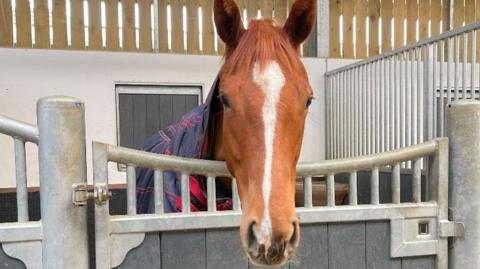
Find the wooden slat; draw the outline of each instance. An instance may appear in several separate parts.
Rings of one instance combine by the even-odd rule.
[[[15,10],[16,18],[16,22],[17,42],[16,47],[22,47],[27,48],[32,47],[31,29],[30,6],[28,0],[16,0],[16,6]]]
[[[258,6],[258,1],[254,0],[247,0],[247,14],[248,22],[253,19],[255,19],[257,18]]]
[[[50,48],[49,31],[49,25],[48,4],[48,0],[36,0],[35,3],[34,14],[35,36],[35,48]]]
[[[283,25],[285,23],[287,16],[287,0],[274,0],[274,14],[275,20],[279,25]]]
[[[367,0],[356,0],[355,3],[356,28],[356,58],[362,59],[367,57],[366,34],[366,23],[367,9],[368,5],[367,4]]]
[[[186,0],[186,4],[188,20],[187,21],[188,25],[187,30],[187,52],[190,54],[196,54],[200,51],[199,46],[199,42],[198,19],[198,14],[199,0]]]
[[[469,24],[475,22],[475,0],[465,0],[465,24]],[[472,35],[468,35],[467,40],[467,62],[471,62],[471,48],[472,44],[471,39]]]
[[[271,0],[258,0],[262,16],[262,18],[272,18],[273,5],[273,1]]]
[[[89,0],[88,2],[89,26],[88,24],[89,34],[89,43],[88,45],[89,49],[98,50],[102,48],[102,44],[101,23],[101,0]]]
[[[167,52],[168,50],[168,41],[167,20],[167,8],[168,0],[158,0],[158,11],[157,9],[158,15],[158,40],[159,52]]]
[[[432,36],[438,35],[440,32],[440,24],[442,13],[441,15],[442,10],[441,3],[442,5],[442,0],[431,0],[431,30]]]
[[[464,5],[463,1],[454,1],[454,19],[453,17],[454,22],[454,26],[455,28],[460,27],[462,26],[465,19],[465,12]]]
[[[74,49],[85,49],[85,44],[84,21],[84,14],[83,1],[71,1],[71,47]]]
[[[10,0],[3,0],[1,1],[0,2],[0,46],[4,46],[9,47],[13,46],[13,20],[11,2]]]
[[[68,48],[67,35],[66,2],[65,0],[53,0],[52,18],[53,38],[53,48]]]
[[[378,37],[380,33],[378,25],[378,21],[380,16],[380,0],[369,0],[369,5],[368,9],[370,28],[369,35],[369,57],[380,54],[379,53]]]
[[[122,29],[123,37],[123,50],[128,51],[135,51],[136,49],[135,23],[134,8],[135,0],[122,0],[122,13],[123,31]]]
[[[119,50],[119,39],[118,16],[118,0],[105,0],[106,26],[106,44],[107,50],[114,51]]]
[[[406,0],[407,2],[407,44],[411,44],[415,42],[416,40],[416,21],[418,17],[418,5],[416,0]]]
[[[442,27],[442,32],[449,31],[450,19],[449,13],[450,14],[449,0],[442,0],[442,22],[443,20]]]
[[[354,5],[354,0],[342,0],[343,14],[343,58],[354,58],[353,34],[353,27]]]
[[[183,22],[182,10],[183,6],[183,0],[174,0],[170,2],[171,6],[172,21],[171,36],[172,39],[171,44],[172,52],[177,53],[185,53],[184,47]]]
[[[394,2],[393,17],[394,15],[395,27],[394,42],[395,48],[399,48],[403,46],[404,44],[404,35],[405,29],[404,24],[404,20],[407,14],[406,9],[407,8],[405,0],[395,0]]]
[[[423,1],[419,1],[419,36],[420,40],[427,38],[428,38],[428,34],[430,13],[430,0],[421,0]]]
[[[391,37],[392,35],[391,26],[393,14],[393,1],[391,0],[382,0],[381,3],[382,29],[382,52],[390,51],[392,48],[392,41]]]
[[[203,53],[206,54],[215,54],[214,45],[214,37],[213,20],[213,16],[212,12],[213,8],[213,1],[209,0],[201,0],[202,9],[203,15]]]
[[[341,12],[341,1],[339,0],[329,0],[330,6],[329,5],[330,11],[329,25],[330,29],[330,39],[329,43],[330,57],[333,58],[339,58],[341,57],[340,48],[340,44],[339,35],[340,31],[339,24],[339,20]]]
[[[145,52],[149,52],[153,51],[152,44],[152,39],[151,14],[151,10],[152,0],[137,0],[139,8],[139,17],[140,15],[139,22],[139,50]]]

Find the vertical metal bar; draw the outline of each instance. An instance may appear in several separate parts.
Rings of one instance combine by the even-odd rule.
[[[366,65],[362,65],[361,68],[362,72],[361,73],[361,122],[361,132],[362,140],[360,141],[361,147],[360,155],[366,155],[367,153],[367,136],[366,132],[367,128],[367,108],[366,104],[367,96],[366,84],[367,78]]]
[[[452,100],[451,93],[451,78],[450,74],[451,72],[452,56],[453,50],[452,46],[452,42],[451,38],[448,38],[447,41],[447,70],[446,77],[447,97],[447,105]]]
[[[164,200],[163,181],[163,171],[158,169],[154,171],[154,189],[155,209],[155,213],[158,214],[163,214],[164,212],[164,205],[163,198]]]
[[[38,100],[37,105],[37,116],[39,135],[39,151],[40,201],[42,220],[42,268],[67,268],[73,264],[77,268],[89,268],[87,221],[87,208],[75,206],[72,202],[72,183],[86,184],[86,156],[84,110],[84,105],[80,100],[68,97],[48,97]],[[104,248],[106,242],[99,240],[97,246]],[[108,227],[102,227],[107,229],[100,231],[104,235],[109,233]],[[97,253],[104,254],[109,254],[107,250],[103,249]],[[108,215],[101,216],[107,220]],[[106,162],[102,164],[106,170]],[[108,210],[108,205],[102,206]],[[100,257],[111,257],[109,256],[96,256]]]
[[[312,177],[310,176],[304,178],[304,207],[307,208],[312,208],[313,206],[313,205],[312,198],[313,200],[312,193]]]
[[[476,32],[474,29],[471,33],[471,53],[470,51],[471,58],[470,62],[471,68],[470,86],[471,98],[473,101],[475,98],[475,78],[476,70],[475,72],[476,66],[476,40],[477,40],[476,36]]]
[[[26,165],[25,142],[24,140],[15,137],[14,140],[15,160],[16,178],[16,185],[17,207],[17,212],[18,222],[25,222],[29,220],[28,209],[28,195],[27,184]]]
[[[421,112],[423,113],[423,117],[420,118],[422,122],[421,123],[423,134],[420,138],[421,138],[420,142],[431,140],[433,137],[433,114],[435,113],[433,110],[433,80],[435,72],[434,66],[432,64],[432,60],[434,57],[435,52],[434,49],[434,45],[429,45],[427,44],[424,48],[425,56],[424,54],[423,71],[423,84],[422,99],[423,99]]]
[[[340,158],[344,158],[345,156],[345,145],[346,147],[345,139],[346,135],[345,124],[345,99],[344,95],[345,85],[345,74],[346,73],[342,72],[340,74],[341,78],[340,93],[340,112],[339,116],[340,120],[340,138],[341,136],[340,143]]]
[[[430,99],[432,104],[432,138],[434,137],[438,137],[438,119],[437,98],[437,92],[436,88],[437,82],[437,63],[438,47],[439,43],[437,42],[432,45],[433,50],[432,61],[432,69],[433,73],[431,89],[431,95]]]
[[[378,167],[374,167],[371,173],[371,204],[375,205],[379,204],[379,169]]]
[[[238,191],[237,182],[235,178],[233,178],[232,183],[232,206],[234,211],[237,211],[241,209],[241,205]]]
[[[337,136],[338,138],[337,129],[337,122],[338,124],[337,116],[338,118],[337,109],[337,77],[336,75],[332,75],[331,81],[332,85],[331,95],[332,101],[331,118],[330,116],[332,123],[332,150],[331,159],[335,159],[337,155]]]
[[[413,175],[413,202],[417,203],[421,202],[421,165],[422,159],[418,158],[414,160]]]
[[[463,46],[462,53],[463,51],[462,68],[462,91],[463,99],[466,99],[467,97],[467,77],[466,72],[467,66],[467,46],[468,44],[467,33],[463,33]]]
[[[130,215],[135,215],[136,213],[136,173],[135,168],[137,168],[133,165],[128,164],[127,167],[127,214]]]
[[[355,118],[354,122],[355,136],[355,149],[354,156],[359,156],[360,152],[361,143],[360,126],[360,116],[359,105],[360,101],[359,96],[362,96],[359,94],[360,88],[360,83],[359,76],[360,68],[358,67],[356,68],[355,69],[355,77],[354,98],[354,110]]]
[[[215,180],[215,176],[208,176],[207,179],[207,197],[208,211],[212,212],[216,211],[216,191]]]
[[[335,185],[334,174],[329,174],[327,177],[327,206],[331,206],[329,207],[335,206]]]
[[[406,52],[407,61],[406,65],[406,69],[405,69],[407,81],[406,82],[407,87],[406,92],[406,146],[410,146],[412,143],[412,124],[411,126],[412,118],[412,102],[414,80],[413,73],[413,54],[409,53],[412,51],[407,51],[409,52]]]
[[[366,130],[367,136],[366,143],[367,141],[366,148],[366,154],[370,154],[372,153],[371,148],[371,132],[372,128],[371,117],[371,101],[372,97],[371,76],[371,65],[367,63],[366,67],[367,71],[366,78],[366,95],[365,93],[366,99]]]
[[[375,83],[376,81],[375,94],[376,99],[375,104],[375,131],[376,129],[375,136],[376,136],[375,143],[375,152],[377,153],[381,151],[381,138],[380,127],[382,124],[380,123],[381,105],[381,86],[380,81],[381,83],[380,76],[380,61],[377,61],[375,65],[376,69],[375,74]]]
[[[416,48],[414,51],[414,61],[412,61],[412,78],[413,78],[412,82],[414,82],[412,93],[412,129],[411,127],[412,133],[412,144],[417,144],[417,132],[418,134],[417,125],[417,119],[418,115],[417,114],[418,90],[419,92],[417,80],[419,80],[419,70],[415,68],[418,66],[417,63],[419,61],[418,56],[418,51]]]
[[[188,173],[182,172],[181,175],[181,193],[182,209],[182,213],[186,213],[184,214],[190,213],[190,194],[189,177],[190,177]]]
[[[386,105],[385,94],[386,90],[385,83],[385,60],[381,60],[379,63],[379,80],[381,84],[380,95],[380,119],[379,123],[380,127],[380,152],[382,152],[386,150],[385,146],[386,144],[385,123],[385,115],[386,111],[385,107]]]
[[[325,117],[326,121],[325,128],[326,126],[325,135],[325,141],[326,159],[331,159],[331,146],[332,144],[330,140],[331,136],[331,130],[332,132],[331,125],[331,120],[330,115],[331,115],[329,110],[331,105],[330,94],[330,76],[325,76]]]
[[[351,99],[352,101],[351,88],[352,74],[351,70],[347,70],[346,72],[345,70],[346,76],[345,97],[345,101],[346,107],[345,111],[346,119],[346,144],[347,148],[345,157],[350,157],[352,156],[351,152],[352,148],[351,138],[353,137],[352,133],[351,124],[352,123],[351,118]]]
[[[423,141],[423,107],[424,109],[423,102],[424,98],[423,79],[420,75],[424,75],[423,74],[425,70],[422,70],[421,65],[421,59],[422,57],[421,48],[418,48],[417,51],[418,55],[417,56],[417,73],[418,77],[417,82],[417,94],[418,98],[417,105],[417,143],[422,143]]]
[[[392,186],[391,184],[392,192],[392,203],[396,204],[400,203],[400,177],[401,179],[400,170],[400,163],[396,163],[393,165],[392,176]]]
[[[405,65],[405,56],[403,53],[399,55],[400,59],[400,66],[399,70],[400,76],[399,75],[400,87],[399,89],[400,93],[400,128],[401,132],[400,137],[400,148],[405,147],[405,102],[406,104],[405,97],[405,90],[407,82],[404,78],[406,74],[406,70],[403,65]]]
[[[458,100],[459,98],[459,77],[458,79],[459,73],[459,62],[460,54],[459,56],[460,46],[460,38],[457,34],[455,37],[455,63],[454,68],[455,72],[454,77],[454,91],[455,89],[454,96],[455,100]]]
[[[356,205],[358,204],[357,197],[357,171],[354,171],[350,173],[349,182],[349,205]]]
[[[390,93],[391,93],[390,98],[390,108],[391,114],[390,123],[391,129],[389,133],[390,133],[390,150],[394,149],[396,148],[395,143],[396,136],[395,127],[395,120],[397,111],[396,110],[396,101],[395,99],[396,97],[394,79],[395,75],[394,64],[395,59],[393,55],[390,59],[389,65],[389,69]]]
[[[444,102],[445,98],[444,91],[444,77],[449,77],[444,75],[445,57],[445,40],[443,40],[442,42],[441,40],[440,61],[440,72],[439,76],[440,88],[439,86],[440,92],[440,96],[439,107],[440,105],[439,114],[439,123],[440,125],[439,136],[443,137],[445,133],[444,128],[445,117],[444,115],[445,107]]]
[[[384,73],[385,95],[385,146],[385,150],[387,151],[391,149],[390,146],[390,108],[390,101],[391,97],[390,93],[391,91],[389,74],[390,76],[389,63],[390,59],[388,57],[384,62]]]
[[[394,81],[395,101],[395,116],[396,114],[395,123],[396,128],[395,133],[395,138],[396,138],[395,142],[396,148],[400,148],[401,147],[400,142],[401,137],[400,122],[400,104],[401,106],[400,99],[401,94],[400,96],[399,82],[400,78],[398,78],[399,68],[399,60],[394,58],[395,59],[395,63],[394,68],[395,69],[394,74]],[[394,57],[399,57],[398,55]]]

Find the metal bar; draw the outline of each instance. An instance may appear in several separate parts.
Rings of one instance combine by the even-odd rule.
[[[415,158],[413,169],[414,172],[413,177],[413,202],[417,203],[421,202],[421,165],[422,159],[418,158],[416,160]]]
[[[17,212],[18,222],[25,222],[29,220],[28,207],[28,194],[27,185],[26,164],[25,143],[22,139],[14,138],[15,161],[16,177],[16,185],[17,207]]]
[[[345,116],[344,109],[344,92],[345,74],[341,72],[340,76],[340,80],[339,103],[339,122],[340,126],[339,131],[340,140],[339,147],[340,151],[338,157],[343,158],[345,157],[345,150],[344,152],[345,144],[345,134],[346,136],[344,121],[344,114]]]
[[[412,128],[411,124],[412,120],[412,108],[413,84],[414,86],[413,77],[413,55],[410,54],[410,52],[407,52],[406,57],[407,57],[407,61],[405,69],[406,81],[406,124],[405,122],[406,128],[406,146],[408,146],[412,145]]]
[[[335,206],[335,185],[334,174],[330,173],[327,177],[327,206],[331,207]]]
[[[155,209],[155,213],[158,214],[163,214],[164,212],[164,204],[163,199],[164,201],[163,181],[163,171],[158,169],[154,171],[154,189]]]
[[[334,92],[332,92],[332,95],[334,99],[333,103],[334,108],[334,112],[332,116],[332,121],[334,126],[333,139],[333,145],[334,149],[333,152],[332,159],[334,159],[338,158],[338,123],[339,125],[338,114],[338,75],[334,75],[336,76],[333,76],[334,82]]]
[[[396,135],[395,130],[395,120],[396,114],[397,112],[395,108],[396,102],[394,97],[396,96],[395,89],[394,78],[395,74],[394,67],[394,57],[392,57],[391,59],[390,57],[389,67],[389,71],[390,91],[391,95],[390,102],[391,114],[390,123],[391,129],[389,133],[390,133],[390,150],[396,149],[395,142]]]
[[[401,179],[400,170],[400,163],[396,163],[393,165],[392,174],[392,186],[391,184],[392,192],[392,203],[397,204],[401,203],[400,198],[401,198],[400,193],[400,177]]]
[[[215,177],[213,176],[208,176],[207,179],[207,195],[208,211],[212,211],[210,212],[216,211],[216,190]]]
[[[472,31],[471,34],[471,49],[470,53],[471,57],[470,61],[471,69],[470,85],[471,99],[474,100],[475,98],[475,78],[476,70],[475,72],[476,66],[476,42],[477,40],[476,35],[476,31]]]
[[[241,205],[238,191],[237,182],[235,178],[232,181],[232,196],[233,210],[238,211],[241,209]]]
[[[384,62],[384,73],[385,95],[385,146],[385,150],[390,150],[390,119],[390,101],[391,99],[390,94],[391,90],[389,81],[390,81],[389,75],[390,75],[389,65],[390,59],[386,59]]]
[[[420,136],[420,142],[429,140],[433,138],[433,114],[435,113],[433,110],[433,82],[432,82],[435,72],[434,65],[432,65],[432,60],[434,57],[435,52],[432,46],[428,45],[424,47],[423,77],[423,87],[422,96],[423,102],[421,103],[422,107],[420,112],[423,114],[420,118],[420,126],[422,127],[423,135]]]
[[[395,74],[393,78],[394,83],[395,99],[395,116],[396,114],[395,121],[395,128],[396,126],[395,135],[395,142],[396,148],[400,148],[401,147],[400,142],[401,138],[400,121],[400,106],[401,102],[400,101],[400,97],[399,80],[397,75],[395,75],[399,73],[399,61],[395,59],[394,70],[394,74]]]
[[[445,59],[445,41],[443,41],[442,43],[441,41],[440,60],[440,72],[439,76],[440,88],[439,86],[440,92],[440,103],[439,105],[441,106],[439,110],[439,125],[440,123],[439,137],[443,137],[445,133],[444,128],[445,117],[444,114],[445,109],[444,102],[445,97],[444,90],[444,77],[448,78],[448,75],[444,76],[443,71],[444,73]]]
[[[374,128],[374,124],[373,119],[374,119],[373,110],[373,79],[374,81],[373,74],[373,67],[374,66],[371,65],[367,66],[368,72],[367,96],[368,100],[367,107],[367,113],[368,117],[367,119],[368,123],[367,132],[368,137],[367,144],[367,154],[373,154],[374,152],[373,147],[374,149],[373,141],[374,137],[373,132]]]
[[[354,171],[350,173],[349,182],[349,205],[356,205],[358,204],[357,197],[357,171]]]
[[[190,190],[189,179],[190,175],[188,173],[184,172],[182,172],[181,175],[181,191],[182,209],[182,213],[190,213]]]
[[[309,176],[304,178],[304,207],[309,208],[313,207],[312,196],[312,177]]]
[[[0,133],[2,133],[14,137],[18,137],[23,139],[26,141],[38,144],[38,129],[36,126],[23,122],[19,121],[0,115]]]
[[[411,121],[412,129],[411,127],[412,144],[417,144],[417,118],[418,116],[417,111],[418,93],[419,89],[417,80],[419,80],[419,70],[416,68],[420,65],[416,63],[419,61],[418,56],[418,51],[419,50],[415,49],[414,54],[414,61],[412,61],[413,66],[412,67],[412,82],[414,83],[412,89],[412,123]]]
[[[460,46],[460,40],[459,36],[455,36],[455,53],[454,76],[454,99],[457,100],[459,99],[459,77],[458,79],[459,73],[459,62],[460,54],[459,56]]]
[[[379,126],[380,124],[380,144],[381,144],[380,148],[380,152],[382,152],[386,150],[386,135],[385,131],[386,119],[385,115],[386,113],[386,82],[385,77],[386,73],[385,70],[385,60],[381,60],[383,61],[380,61],[381,67],[379,72],[379,79],[381,84],[380,97],[380,106],[381,108]]]
[[[361,148],[360,155],[366,155],[367,153],[367,135],[366,131],[368,127],[367,126],[367,85],[367,66],[361,66],[362,73],[361,78],[362,79],[361,84],[361,120],[362,122],[361,127],[362,125],[361,133],[362,139],[360,143],[361,143]]]
[[[137,168],[133,165],[128,164],[127,167],[127,214],[130,215],[135,215],[136,213],[136,171],[134,170]]]
[[[432,137],[427,139],[428,140],[429,140],[434,137],[438,137],[438,118],[437,120],[438,114],[437,103],[436,98],[437,100],[437,92],[436,88],[437,82],[437,63],[438,47],[439,43],[434,43],[432,49],[433,47],[432,64],[432,69],[433,73],[432,74],[431,95],[429,99],[432,105],[432,123],[431,121],[432,129]]]
[[[360,78],[359,80],[360,72],[360,68],[356,68],[355,71],[355,77],[354,98],[354,110],[355,118],[354,122],[355,138],[354,142],[355,144],[355,149],[354,156],[359,156],[360,154],[361,141],[360,126],[360,110],[359,105],[360,101],[359,97],[362,95],[359,93],[360,89]]]
[[[375,91],[375,95],[376,99],[375,104],[375,137],[376,135],[375,144],[375,152],[377,153],[382,151],[381,148],[381,137],[380,126],[382,125],[380,122],[381,116],[380,118],[381,110],[381,103],[382,91],[380,81],[381,83],[380,74],[380,63],[379,61],[375,63],[376,70],[375,74],[376,78],[375,80],[376,84]]]
[[[331,110],[330,89],[330,77],[325,77],[325,111],[324,109],[326,122],[325,127],[326,127],[325,134],[325,141],[326,159],[331,159],[331,144],[332,144],[330,140],[332,131],[331,127],[330,108]]]
[[[371,173],[371,204],[375,205],[379,204],[379,169],[378,167],[374,167]]]
[[[453,50],[452,45],[452,40],[449,38],[447,41],[447,74],[446,78],[447,94],[447,105],[452,100],[451,95],[451,84],[450,77],[451,79],[450,72],[451,74],[452,55]]]
[[[467,65],[467,44],[468,46],[467,38],[467,34],[465,33],[463,33],[463,47],[462,54],[463,52],[462,67],[462,93],[463,99],[466,99],[467,97],[467,77],[466,73]]]
[[[406,61],[405,56],[406,55],[402,54],[400,56],[400,71],[399,69],[400,76],[399,78],[400,86],[399,90],[400,94],[400,124],[400,130],[402,130],[400,136],[400,147],[405,147],[405,115],[405,90],[407,85],[407,81],[402,77],[406,76],[406,68],[403,67],[403,65],[406,65]]]
[[[326,72],[325,75],[328,76],[348,70],[359,66],[366,65],[373,62],[377,61],[383,58],[387,58],[420,47],[442,40],[454,37],[465,32],[480,29],[480,22],[476,22],[465,26],[459,27],[454,29],[426,39],[423,39],[418,42],[381,54],[376,56],[370,57],[367,59],[357,62]]]
[[[418,99],[417,104],[417,142],[415,143],[422,143],[423,141],[423,116],[424,108],[423,104],[424,96],[423,79],[419,76],[426,72],[421,67],[421,60],[422,56],[421,52],[421,48],[418,48],[416,52],[417,54],[417,95]]]

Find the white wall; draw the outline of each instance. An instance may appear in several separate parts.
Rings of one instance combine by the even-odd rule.
[[[36,125],[36,100],[47,95],[67,95],[77,97],[85,102],[86,112],[88,181],[91,182],[91,141],[95,140],[113,144],[117,143],[116,130],[115,82],[146,82],[155,84],[170,83],[198,83],[204,85],[204,96],[205,98],[222,63],[221,57],[213,56],[103,52],[18,49],[0,49],[0,114]],[[311,107],[307,120],[301,158],[302,161],[324,160],[324,141],[323,76],[327,66],[325,59],[306,58],[304,62],[316,97]],[[14,171],[13,141],[10,137],[0,135],[0,188],[15,186]],[[38,186],[38,170],[36,145],[27,145],[28,186]],[[124,174],[117,172],[116,165],[111,165],[109,171],[110,183],[124,183]]]

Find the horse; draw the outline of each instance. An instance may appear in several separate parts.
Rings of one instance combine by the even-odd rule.
[[[306,116],[313,97],[313,92],[300,57],[300,45],[309,35],[315,22],[316,0],[295,0],[284,26],[279,26],[271,19],[250,20],[247,30],[244,28],[239,9],[234,0],[214,0],[214,20],[218,35],[225,44],[224,63],[219,73],[219,96],[222,106],[222,110],[215,126],[213,159],[225,161],[229,171],[236,178],[242,209],[242,219],[240,229],[240,235],[243,249],[253,263],[259,265],[282,265],[293,257],[300,240],[300,231],[299,222],[295,209],[296,165],[298,161],[302,142]]]

